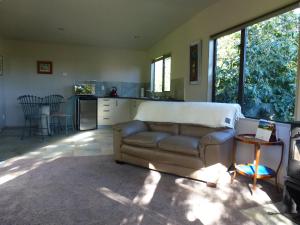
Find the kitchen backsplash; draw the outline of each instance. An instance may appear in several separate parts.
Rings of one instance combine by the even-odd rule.
[[[146,90],[150,90],[150,83],[148,82],[143,83],[125,82],[121,82],[99,81],[94,81],[88,80],[86,81],[77,81],[76,80],[75,85],[82,84],[94,84],[95,86],[95,95],[101,97],[105,96],[109,96],[112,87],[116,87],[118,95],[122,97],[140,97],[141,95],[141,88],[144,88],[146,97],[150,97],[150,92]],[[171,82],[171,91],[167,93],[157,94],[154,95],[162,97],[167,97],[179,99],[183,99],[184,97],[183,93],[184,87],[184,80],[180,78],[181,79],[172,79]]]
[[[124,97],[139,97],[141,88],[145,88],[146,84],[146,83],[123,82],[119,82],[101,81],[78,81],[74,83],[76,84],[83,84],[81,83],[90,84],[95,84],[95,95],[100,97],[105,96],[109,96],[112,87],[116,87],[118,95]]]

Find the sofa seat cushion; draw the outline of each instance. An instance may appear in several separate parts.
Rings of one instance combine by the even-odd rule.
[[[198,149],[199,143],[199,139],[193,137],[183,136],[170,136],[159,142],[159,149],[161,150],[165,150],[167,151],[181,154],[194,156],[199,157],[200,152]]]
[[[129,145],[144,147],[149,148],[154,148],[158,147],[158,142],[170,136],[171,136],[171,134],[163,132],[139,132],[139,133],[132,135],[123,139],[123,142]]]

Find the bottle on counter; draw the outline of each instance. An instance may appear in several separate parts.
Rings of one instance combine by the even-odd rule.
[[[141,88],[140,93],[140,97],[142,98],[146,97],[144,95],[145,93],[144,88]]]

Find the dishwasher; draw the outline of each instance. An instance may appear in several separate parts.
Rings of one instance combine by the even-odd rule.
[[[81,131],[98,129],[97,128],[97,97],[93,96],[79,96],[77,100],[77,114],[76,112],[77,117],[76,121],[77,127],[77,129]]]

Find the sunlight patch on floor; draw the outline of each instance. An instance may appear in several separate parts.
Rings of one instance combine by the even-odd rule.
[[[148,214],[152,214],[157,217],[161,218],[163,220],[169,220],[170,222],[170,224],[174,224],[176,222],[171,220],[173,219],[168,218],[164,215],[158,212],[152,210],[147,207],[148,206],[134,204],[131,199],[128,198],[117,193],[112,191],[109,189],[105,187],[100,187],[102,188],[98,188],[97,191],[113,201],[117,202],[125,207],[129,207],[134,208],[138,211],[142,211],[141,210]],[[139,216],[144,214],[137,213],[139,214],[137,215],[132,215],[129,217],[122,220],[123,221],[123,225],[127,224],[129,225],[134,224],[136,225],[136,220],[133,219],[137,218],[141,218],[143,219],[144,218]]]
[[[201,223],[206,224],[215,224],[221,217],[224,214],[225,210],[224,205],[220,202],[214,202],[207,198],[203,198],[203,197],[196,194],[194,196],[192,193],[184,203],[188,206],[189,210],[186,214],[186,217],[188,221],[193,222],[197,220],[201,221]]]
[[[296,225],[296,223],[294,223],[282,214],[280,214],[280,210],[283,206],[283,205],[280,201],[280,203],[264,205],[252,208],[243,210],[241,210],[242,213],[257,224],[260,225],[266,225],[264,224],[273,225]],[[271,213],[272,215],[268,214]]]
[[[29,171],[33,170],[37,168],[45,162],[41,161],[37,161],[39,162],[35,162],[30,168],[25,170],[13,171],[14,172],[10,171],[9,173],[2,176],[0,176],[0,185],[1,185],[14,179],[29,172]],[[16,168],[15,166],[14,168]]]
[[[95,140],[95,138],[91,137],[90,138],[86,138],[83,140],[81,141],[84,142],[90,142]]]
[[[133,203],[141,206],[145,206],[149,204],[151,201],[153,197],[158,184],[161,178],[161,174],[158,172],[154,171],[150,171],[149,175],[147,177],[144,182],[144,184],[142,188],[137,195],[133,200]]]
[[[131,200],[123,196],[118,194],[119,193],[116,193],[105,187],[102,187],[98,189],[99,192],[104,195],[110,199],[111,199],[123,205],[129,205],[131,204]]]
[[[9,159],[1,162],[0,167],[1,168],[3,168],[11,166],[21,160],[22,160],[30,158],[26,155],[22,155],[24,156],[20,156]]]
[[[54,144],[50,145],[52,144],[48,145],[44,147],[42,147],[42,149],[55,148],[59,147],[57,146],[59,145],[52,145]]]
[[[23,141],[18,140],[15,145],[11,143],[11,139],[8,138],[7,145],[11,145],[16,149],[28,148],[28,151],[24,151],[23,155],[19,156],[15,156],[4,161],[0,162],[0,181],[0,185],[12,180],[40,166],[41,164],[51,162],[60,158],[65,157],[95,156],[100,155],[109,155],[113,153],[112,148],[112,141],[108,138],[112,138],[112,132],[109,130],[106,131],[96,130],[94,131],[81,132],[67,137],[55,137],[47,139],[40,143],[34,138]],[[29,168],[23,169],[24,160],[36,160]],[[106,141],[102,140],[103,135],[107,135]]]
[[[16,166],[10,169],[9,170],[9,171],[13,171],[19,169],[20,167],[21,166]]]
[[[145,179],[144,184],[136,196],[133,200],[127,198],[117,193],[116,193],[105,187],[98,188],[97,190],[108,198],[117,202],[127,207],[132,207],[136,209],[136,213],[127,217],[122,219],[121,225],[132,224],[138,225],[142,224],[143,220],[145,214],[152,214],[165,220],[170,220],[169,218],[166,218],[166,216],[158,212],[152,210],[147,207],[151,202],[157,188],[159,182],[161,178],[161,174],[156,171],[149,171],[149,175]],[[174,224],[176,221],[171,221],[170,224]]]
[[[94,132],[92,131],[87,131],[89,132],[85,132],[73,135],[73,136],[67,138],[62,142],[73,142],[82,141],[87,138],[89,138],[94,135]]]

